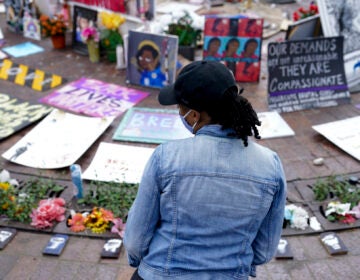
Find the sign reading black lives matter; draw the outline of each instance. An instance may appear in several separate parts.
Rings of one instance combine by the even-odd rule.
[[[335,106],[350,102],[350,95],[348,88],[344,69],[343,54],[343,37],[327,37],[325,38],[310,39],[295,41],[288,41],[280,43],[270,43],[268,47],[268,70],[269,74],[268,83],[268,94],[269,110],[275,110],[279,112],[289,112],[319,107],[324,107]]]

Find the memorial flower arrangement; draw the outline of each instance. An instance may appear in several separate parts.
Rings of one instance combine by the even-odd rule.
[[[0,217],[5,218],[11,221],[16,221],[26,223],[30,223],[34,214],[34,210],[39,206],[38,202],[46,198],[48,192],[57,192],[62,191],[65,187],[59,186],[52,182],[48,182],[44,180],[30,180],[20,187],[19,188],[19,183],[16,179],[12,179],[9,172],[6,170],[2,170],[0,174]]]
[[[315,200],[322,202],[321,208],[323,213],[327,220],[334,222],[338,221],[339,222],[347,224],[351,224],[356,222],[356,219],[360,219],[360,188],[357,187],[349,183],[349,181],[343,179],[343,178],[331,176],[324,179],[316,181],[312,188],[315,196]]]
[[[115,218],[112,212],[103,208],[99,207],[94,207],[91,212],[79,213],[74,212],[76,211],[71,210],[71,218],[69,218],[67,222],[69,226],[71,231],[76,232],[81,232],[87,229],[91,230],[94,233],[100,234],[105,232],[111,228],[111,232],[118,233],[122,238],[124,233],[125,225],[121,218]]]
[[[52,227],[54,222],[62,222],[65,218],[65,214],[64,216],[66,210],[65,205],[65,200],[62,198],[54,198],[50,199],[45,199],[40,201],[37,208],[33,210],[30,216],[32,220],[31,225],[38,229],[42,229]]]
[[[285,222],[289,223],[291,228],[299,229],[304,230],[308,227],[309,223],[309,216],[307,211],[301,207],[293,204],[290,204],[285,206],[285,211],[284,216]]]
[[[319,13],[318,7],[313,0],[310,4],[308,9],[306,9],[303,7],[301,7],[294,12],[293,15],[293,20],[296,21],[312,16]]]
[[[62,14],[58,14],[51,18],[49,16],[45,15],[41,15],[39,20],[41,28],[41,33],[43,37],[47,37],[57,35],[65,35],[66,29],[67,31],[67,26],[63,15]]]
[[[116,47],[119,45],[123,45],[123,39],[120,33],[120,26],[125,23],[126,20],[125,17],[120,14],[104,11],[99,12],[99,26],[101,27],[100,36],[100,43],[103,48],[107,51],[108,60],[112,62],[116,62]]]

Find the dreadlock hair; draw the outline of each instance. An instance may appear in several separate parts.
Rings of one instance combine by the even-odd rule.
[[[210,117],[211,117],[212,123],[218,123],[222,125],[222,129],[226,129],[230,128],[234,130],[235,133],[231,133],[231,135],[243,140],[244,145],[248,147],[248,136],[253,136],[257,139],[261,138],[258,130],[256,126],[262,125],[257,116],[257,114],[254,110],[251,104],[245,97],[241,96],[242,90],[239,91],[237,88],[233,87],[226,91],[223,95],[222,101],[212,108],[208,110],[206,110]]]

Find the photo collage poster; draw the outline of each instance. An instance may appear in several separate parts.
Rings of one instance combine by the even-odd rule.
[[[129,31],[128,42],[126,47],[127,59],[127,81],[132,84],[136,84],[146,87],[161,88],[175,81],[178,46],[178,37],[173,35],[159,35],[151,33],[136,31]]]
[[[344,66],[348,85],[351,92],[360,91],[360,6],[357,0],[347,1],[349,0],[317,0],[324,36],[328,37],[337,36],[342,36],[344,39]]]
[[[232,71],[237,82],[258,82],[260,74],[261,51],[263,27],[263,19],[253,18],[248,18],[241,15],[233,16],[224,16],[208,15],[205,16],[204,39],[203,60],[210,60],[221,61]]]

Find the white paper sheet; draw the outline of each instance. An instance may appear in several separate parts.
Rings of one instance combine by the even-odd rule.
[[[112,182],[116,182],[139,183],[146,164],[154,150],[153,148],[116,144],[101,142],[99,147],[89,167],[85,171],[82,176],[83,179],[98,181]]]

